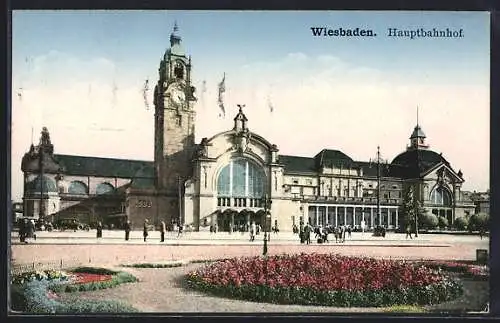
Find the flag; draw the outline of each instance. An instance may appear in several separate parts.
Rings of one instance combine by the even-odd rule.
[[[272,85],[270,85],[270,87],[268,96],[267,100],[268,98],[268,106],[270,113],[273,113],[274,109],[274,107],[271,99]]]
[[[202,88],[201,92],[202,94],[206,93],[207,90],[206,85],[206,80],[203,80],[202,84]]]
[[[223,95],[226,90],[225,87],[225,73],[224,73],[222,81],[218,84],[218,103],[220,110],[221,108],[221,113],[218,115],[225,117],[225,113],[224,100]]]
[[[147,96],[149,91],[149,80],[147,79],[146,78],[145,83],[142,92],[145,105],[147,110],[149,110],[149,104]]]
[[[271,100],[270,96],[268,96],[268,105],[270,113],[273,113],[274,109],[274,107]]]
[[[113,104],[114,105],[116,104],[116,100],[117,96],[116,97],[117,88],[115,80],[113,80],[112,92],[112,96]]]

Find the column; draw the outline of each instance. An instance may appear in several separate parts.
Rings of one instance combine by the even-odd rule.
[[[374,221],[373,208],[372,206],[370,209],[371,221],[370,223],[371,227],[375,227]]]
[[[388,213],[388,221],[387,226],[389,227],[391,225],[391,221],[392,213],[391,208],[389,208],[387,209]]]
[[[339,226],[338,225],[338,219],[337,221],[338,213],[338,208],[339,207],[335,206],[335,227]]]
[[[348,224],[347,223],[347,208],[348,207],[344,206],[344,225]]]
[[[233,232],[234,222],[234,214],[232,211],[231,216],[230,228],[229,232]]]
[[[318,210],[319,208],[316,204],[315,209],[315,225],[318,226],[319,222],[319,218],[318,214],[319,210]]]
[[[330,216],[328,212],[328,206],[325,206],[325,210],[326,214],[325,212],[326,223],[324,224],[329,224],[331,223],[330,218]]]
[[[396,213],[396,221],[395,226],[397,229],[398,225],[398,219],[399,221],[398,217],[399,217],[398,213],[398,209],[397,207],[395,211]]]

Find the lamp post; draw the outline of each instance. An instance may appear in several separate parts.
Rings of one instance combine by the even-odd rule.
[[[43,150],[44,148],[41,144],[39,147],[39,169],[40,189],[40,196],[39,217],[39,221],[44,221],[45,219],[44,199],[43,195],[44,193],[43,189],[44,179],[44,163],[43,159],[44,157]]]
[[[377,146],[377,154],[375,159],[374,160],[370,160],[370,168],[372,164],[372,163],[376,163],[377,167],[377,216],[379,224],[380,224],[381,220],[381,210],[380,206],[381,202],[380,200],[381,190],[381,164],[383,163],[387,164],[387,161],[382,158],[380,152],[380,146]],[[372,223],[372,226],[375,227],[374,223]]]
[[[271,218],[270,210],[272,202],[271,198],[269,198],[266,193],[266,195],[265,196],[261,198],[261,202],[264,208],[265,221],[264,226],[264,239],[263,252],[263,256],[266,256],[268,251],[268,246],[269,232],[268,232],[270,228]]]

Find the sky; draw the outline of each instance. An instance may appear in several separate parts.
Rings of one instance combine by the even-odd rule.
[[[197,89],[196,142],[232,128],[238,104],[244,104],[250,130],[264,137],[279,147],[280,154],[312,157],[324,148],[341,150],[355,160],[368,160],[375,157],[378,145],[383,158],[390,162],[407,147],[419,108],[419,123],[426,134],[431,149],[443,155],[456,171],[463,170],[465,181],[462,189],[483,191],[489,188],[489,111],[489,53],[490,25],[488,12],[270,11],[14,11],[12,15],[12,127],[11,180],[12,200],[19,201],[22,197],[21,159],[33,141],[37,145],[43,125],[49,129],[55,153],[146,160],[153,160],[154,125],[153,90],[158,78],[159,63],[168,47],[173,25],[177,22],[184,50],[192,57],[192,80]],[[387,36],[388,28],[409,29],[463,29],[463,38],[395,38]],[[372,29],[377,37],[314,37],[310,27],[328,27],[334,29]],[[217,102],[217,85],[226,74],[226,115],[222,117]],[[147,79],[150,90],[143,90]]]

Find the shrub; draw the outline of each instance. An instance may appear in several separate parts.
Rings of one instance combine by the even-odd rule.
[[[183,266],[183,263],[179,262],[175,262],[171,263],[142,263],[127,265],[123,265],[123,267],[145,268],[171,268]]]
[[[108,281],[82,284],[72,284],[65,280],[57,279],[48,280],[47,278],[29,280],[25,281],[21,284],[12,284],[11,293],[12,307],[14,310],[32,313],[41,313],[45,314],[62,313],[110,313],[137,312],[137,310],[130,306],[120,302],[105,300],[94,300],[84,299],[65,302],[58,301],[56,296],[49,296],[51,291],[55,291],[59,292],[66,291],[92,290],[104,288],[112,287],[124,282],[136,281],[135,277],[127,273],[117,271],[112,280]]]
[[[109,275],[113,275],[117,273],[117,271],[115,271],[108,269],[104,268],[88,267],[77,267],[73,269],[72,268],[71,272],[76,273],[85,273],[94,274]]]
[[[98,300],[82,299],[78,299],[75,301],[67,304],[61,309],[61,313],[73,314],[84,313],[128,313],[139,312],[135,308],[127,304],[118,301],[108,300]]]
[[[16,284],[22,284],[29,281],[36,280],[40,280],[44,279],[51,280],[60,279],[64,280],[68,278],[68,274],[63,271],[49,270],[45,270],[41,271],[33,271],[27,272],[17,275],[13,275],[11,278],[11,283]]]
[[[470,216],[469,223],[469,230],[473,231],[477,231],[482,230],[486,231],[488,230],[489,222],[489,215],[484,213],[477,213],[479,214],[474,214]]]
[[[447,218],[443,217],[444,216],[439,216],[438,219],[438,225],[440,229],[444,229],[445,228],[448,226],[448,222]]]
[[[438,217],[434,214],[430,213],[426,212],[428,213],[422,215],[421,220],[421,224],[422,228],[430,230],[434,229],[438,226],[439,222],[438,221]]]
[[[455,219],[454,224],[453,224],[456,230],[464,230],[467,228],[468,222],[466,218],[464,217],[459,217]]]

